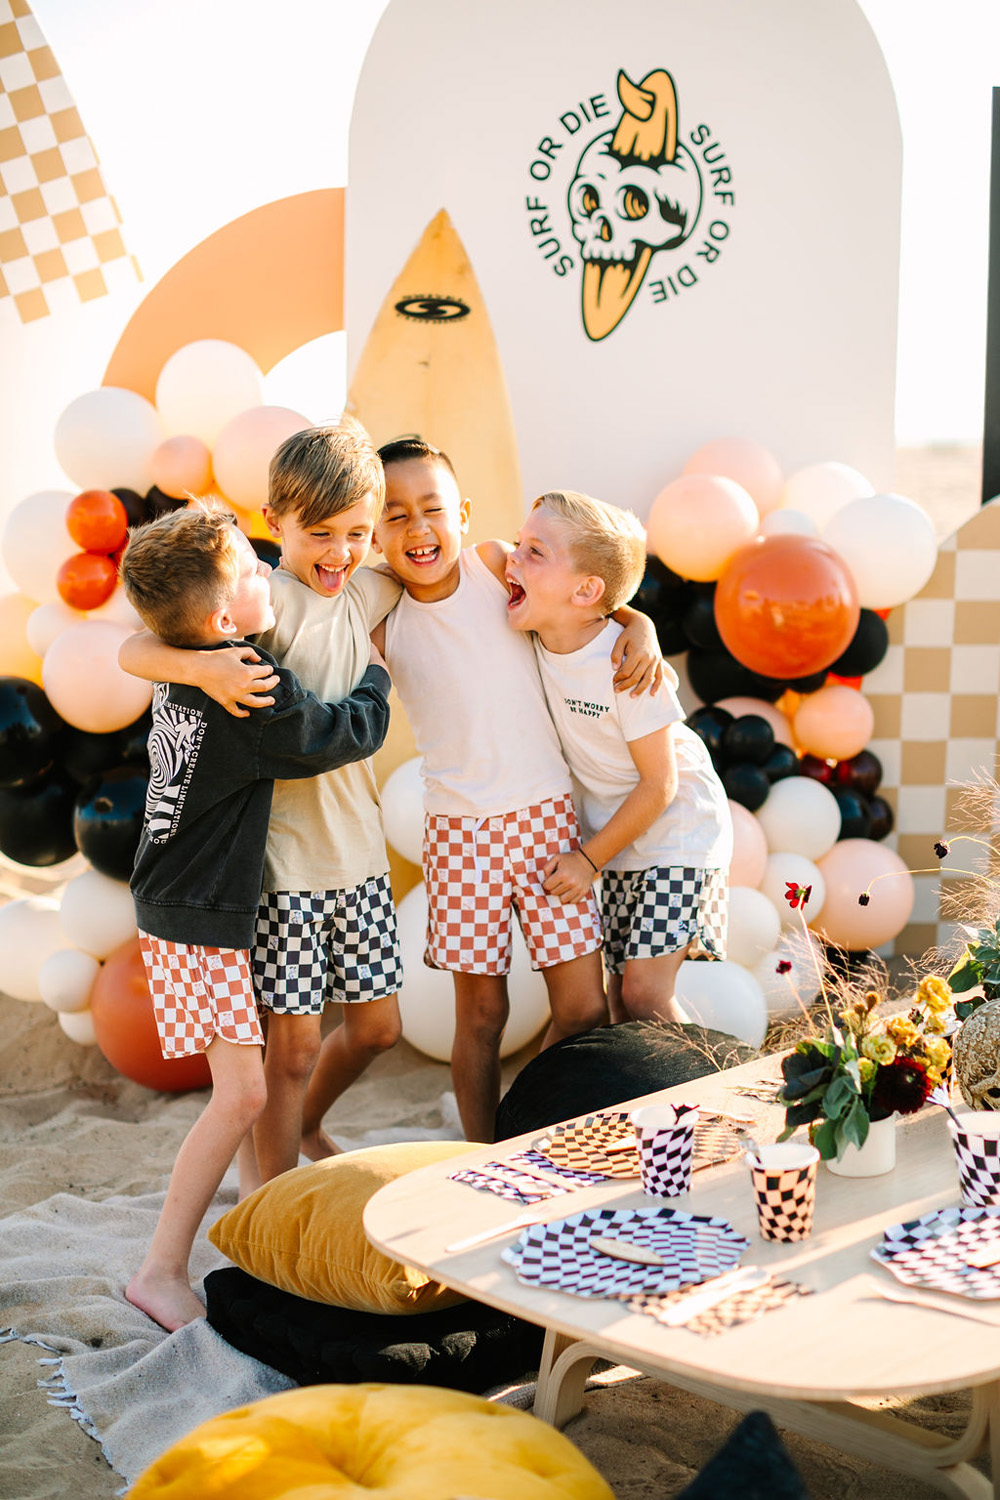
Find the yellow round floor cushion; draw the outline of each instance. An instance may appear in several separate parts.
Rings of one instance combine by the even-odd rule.
[[[209,1231],[210,1241],[242,1270],[264,1282],[310,1300],[375,1313],[418,1313],[448,1307],[466,1299],[417,1270],[392,1260],[368,1243],[361,1220],[367,1202],[381,1187],[409,1171],[478,1149],[476,1143],[432,1141],[391,1144],[366,1148],[293,1169],[268,1182],[220,1218]]]
[[[477,1397],[434,1387],[363,1384],[311,1386],[280,1394],[213,1419],[199,1427],[161,1456],[129,1490],[129,1500],[290,1500],[505,1500],[615,1500],[609,1486],[568,1439],[549,1425],[521,1411]]]

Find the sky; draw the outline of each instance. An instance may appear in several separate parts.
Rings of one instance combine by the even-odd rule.
[[[34,12],[63,69],[121,212],[128,246],[137,254],[149,286],[214,229],[261,203],[313,188],[346,183],[348,130],[354,86],[385,0],[284,0],[280,8],[264,0],[33,0]],[[991,89],[1000,83],[1000,3],[988,0],[860,0],[886,57],[901,116],[904,157],[896,443],[978,442],[981,436],[985,345]],[[269,379],[265,396],[320,421],[340,408],[344,384],[344,336],[337,335],[288,359]],[[125,321],[120,308],[93,323],[91,384],[96,384]],[[295,116],[291,122],[279,101],[293,96]]]

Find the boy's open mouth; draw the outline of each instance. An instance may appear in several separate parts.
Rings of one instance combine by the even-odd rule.
[[[514,579],[508,575],[506,580],[509,592],[508,609],[512,609],[524,601],[526,596],[524,588]]]
[[[406,555],[407,559],[416,566],[427,566],[436,562],[440,555],[440,547],[435,544],[415,548],[407,550]]]
[[[339,592],[345,581],[347,574],[347,567],[329,568],[317,563],[316,568],[317,578],[323,588],[329,592]]]

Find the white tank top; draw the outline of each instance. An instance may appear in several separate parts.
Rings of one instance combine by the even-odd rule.
[[[460,585],[449,598],[429,603],[416,602],[405,593],[386,621],[386,660],[421,753],[426,812],[437,815],[486,817],[511,812],[569,792],[572,785],[545,699],[530,637],[509,627],[506,620],[507,592],[471,546],[460,554]]]

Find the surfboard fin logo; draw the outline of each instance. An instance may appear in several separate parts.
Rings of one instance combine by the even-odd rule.
[[[432,295],[407,296],[394,304],[396,312],[404,317],[418,321],[439,322],[459,321],[470,314],[471,309],[465,302],[456,297]]]
[[[623,111],[615,127],[592,140],[580,156],[567,198],[574,237],[580,245],[582,264],[582,315],[585,332],[592,341],[604,339],[620,324],[639,291],[655,253],[679,247],[693,232],[701,210],[702,184],[697,162],[678,140],[678,103],[673,77],[663,69],[655,69],[636,84],[622,69],[617,75],[617,94]]]

